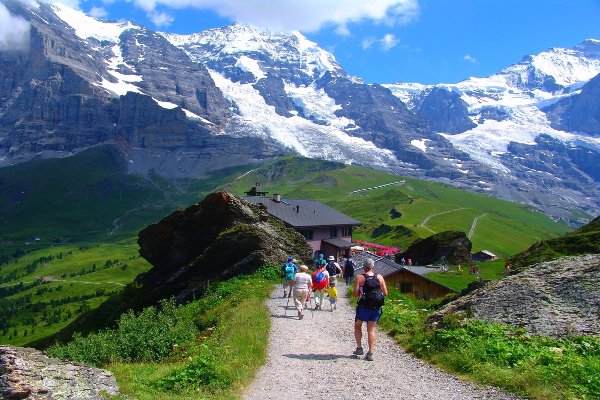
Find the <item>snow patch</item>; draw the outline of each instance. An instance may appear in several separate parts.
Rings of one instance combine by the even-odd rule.
[[[409,143],[413,146],[418,148],[425,153],[426,153],[426,148],[427,150],[426,143],[428,141],[430,141],[430,139],[424,139],[418,140],[414,139]]]
[[[245,72],[250,72],[255,77],[257,81],[267,76],[262,70],[257,60],[255,60],[247,56],[242,56],[237,59],[235,66]]]

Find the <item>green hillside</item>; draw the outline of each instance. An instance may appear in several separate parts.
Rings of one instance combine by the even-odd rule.
[[[559,237],[541,241],[534,244],[526,250],[510,258],[514,271],[521,271],[539,262],[550,260],[565,256],[573,256],[591,253],[600,253],[600,216],[589,223],[576,230]]]
[[[0,297],[3,324],[0,328],[0,341],[21,344],[55,333],[85,311],[96,307],[110,296],[124,290],[122,285],[133,281],[136,275],[151,267],[139,257],[135,240],[138,230],[175,210],[200,201],[210,191],[223,190],[242,195],[259,181],[264,190],[290,198],[306,198],[319,200],[361,221],[364,225],[355,230],[355,238],[405,248],[417,238],[448,230],[473,231],[473,250],[486,249],[504,257],[517,253],[543,238],[552,237],[568,232],[568,228],[520,205],[465,191],[446,185],[402,177],[361,167],[288,156],[259,166],[245,166],[216,172],[212,175],[197,179],[169,181],[157,176],[127,175],[123,157],[113,148],[105,145],[64,159],[44,160],[0,169]]]
[[[476,222],[471,239],[473,243],[473,251],[485,249],[503,257],[523,250],[541,238],[558,236],[568,231],[568,227],[553,221],[545,215],[533,211],[522,205],[458,189],[449,185],[413,179],[355,166],[298,158],[286,158],[262,166],[230,184],[220,188],[241,195],[257,182],[261,182],[261,190],[280,193],[283,198],[307,198],[319,200],[361,221],[365,225],[355,230],[354,238],[405,248],[417,238],[448,230],[463,231],[469,233]],[[400,218],[392,218],[392,208],[401,214]]]

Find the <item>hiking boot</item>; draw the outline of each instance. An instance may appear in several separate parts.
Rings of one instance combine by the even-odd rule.
[[[373,353],[369,352],[367,352],[365,356],[365,360],[369,361],[373,361]]]
[[[352,353],[357,356],[359,355],[363,355],[364,353],[363,348],[361,347],[357,347],[355,351]]]

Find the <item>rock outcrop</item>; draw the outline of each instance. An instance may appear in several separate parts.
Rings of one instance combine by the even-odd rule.
[[[194,294],[201,294],[207,282],[224,279],[243,273],[251,273],[263,265],[281,265],[290,255],[300,260],[310,261],[312,251],[303,236],[294,230],[284,226],[283,222],[268,214],[263,206],[247,202],[241,198],[225,192],[211,193],[200,203],[181,211],[174,212],[156,224],[151,225],[139,233],[140,254],[155,267],[138,279],[149,292],[160,293],[160,297],[173,295],[182,300]]]
[[[36,349],[8,346],[0,346],[0,399],[58,399],[99,400],[118,395],[119,389],[114,376],[108,371],[83,365],[65,362],[45,355]]]
[[[532,334],[556,337],[562,337],[572,335],[597,335],[600,331],[600,290],[600,254],[593,254],[574,257],[566,257],[535,266],[519,274],[513,275],[479,289],[448,304],[430,318],[430,322],[439,321],[446,315],[452,314],[524,328]]]
[[[410,258],[422,265],[439,262],[444,256],[450,264],[471,263],[471,256],[470,254],[472,246],[471,242],[464,232],[447,231],[436,234],[424,239],[419,239],[412,243],[405,252],[397,255],[398,260],[403,257],[406,259]]]

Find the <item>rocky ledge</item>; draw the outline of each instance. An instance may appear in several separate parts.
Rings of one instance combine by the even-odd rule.
[[[107,371],[79,364],[70,363],[46,356],[36,349],[8,346],[0,346],[0,399],[75,399],[81,400],[94,399],[104,399],[118,394],[119,388],[113,375]]]
[[[520,273],[505,278],[475,291],[448,304],[430,318],[430,322],[441,321],[445,315],[454,314],[472,317],[476,319],[522,327],[532,334],[557,337],[588,335],[599,335],[600,328],[600,254],[589,254],[575,257],[565,257],[540,264]]]

